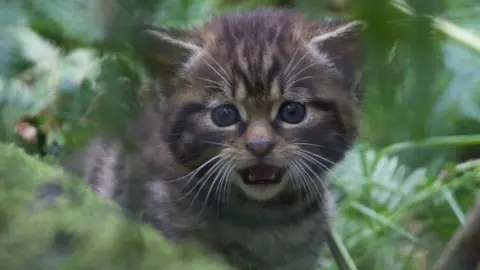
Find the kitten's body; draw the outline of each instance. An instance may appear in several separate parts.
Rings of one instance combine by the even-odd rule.
[[[143,214],[144,221],[149,223],[162,232],[165,237],[175,243],[199,242],[215,253],[223,254],[235,269],[248,270],[310,270],[314,268],[334,211],[330,194],[325,190],[322,204],[307,205],[303,202],[299,202],[294,205],[284,205],[280,202],[276,205],[266,205],[245,199],[241,194],[235,193],[231,194],[223,209],[210,211],[204,208],[204,200],[193,200],[194,192],[180,200],[175,196],[182,189],[184,182],[175,183],[170,179],[178,179],[185,175],[184,169],[175,165],[176,161],[168,152],[168,146],[159,137],[144,141],[139,141],[136,156],[130,158],[135,160],[135,164],[130,163],[121,157],[121,152],[117,144],[98,139],[90,145],[85,175],[96,191],[104,197],[116,199],[120,203],[124,203],[126,194],[124,190],[128,183],[128,169],[132,174],[142,170],[141,175],[149,174],[143,200],[144,205]],[[146,173],[145,165],[134,165],[150,162],[149,167],[156,173]],[[152,132],[151,127],[145,127],[145,131]]]
[[[362,95],[362,86],[357,75],[360,69],[357,38],[348,27],[335,33],[341,25],[330,22],[311,24],[301,15],[292,11],[263,9],[253,12],[219,17],[194,30],[174,38],[171,33],[147,28],[138,38],[147,40],[143,43],[137,40],[136,48],[149,68],[152,77],[162,79],[162,108],[149,107],[133,128],[136,150],[123,159],[119,145],[107,140],[97,140],[90,146],[84,166],[87,180],[101,195],[124,203],[131,190],[139,191],[144,220],[154,226],[173,242],[198,241],[211,251],[224,255],[234,268],[245,270],[313,269],[333,213],[333,206],[326,182],[317,178],[324,175],[325,170],[341,160],[358,133],[358,105]],[[257,163],[267,169],[274,166],[274,173],[267,187],[250,182],[260,174],[252,172]],[[207,165],[217,153],[223,154],[215,165]],[[273,150],[260,147],[267,139]],[[218,106],[222,109],[219,116],[213,112]],[[299,112],[303,112],[303,119],[295,118]],[[205,164],[205,169],[190,174]],[[256,148],[245,150],[254,142]],[[284,103],[290,106],[284,111]],[[221,104],[235,104],[225,107]],[[233,122],[224,126],[225,121]]]

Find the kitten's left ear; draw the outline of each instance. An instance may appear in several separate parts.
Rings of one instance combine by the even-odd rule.
[[[321,29],[319,34],[313,37],[309,42],[322,53],[325,53],[329,59],[333,61],[334,67],[341,72],[346,82],[346,86],[356,97],[360,101],[362,100],[364,91],[363,68],[364,70],[364,54],[360,38],[360,34],[364,27],[363,23],[359,21],[354,21],[346,24],[339,22],[329,22],[326,28]]]
[[[188,60],[190,56],[201,50],[201,48],[188,40],[188,30],[175,29],[171,28],[163,28],[148,26],[138,26],[133,32],[133,47],[134,51],[143,61],[152,77],[165,77],[161,79],[172,77],[182,66]]]

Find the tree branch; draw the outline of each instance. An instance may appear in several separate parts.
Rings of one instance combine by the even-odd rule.
[[[480,270],[480,197],[472,208],[465,224],[458,229],[443,251],[434,267],[435,270]],[[480,159],[476,159],[459,164],[455,167],[455,173],[461,173],[472,170],[476,168],[480,168]],[[438,179],[443,180],[449,175],[446,173],[442,173]]]
[[[480,198],[471,210],[468,218],[466,224],[457,231],[444,250],[434,268],[436,270],[476,270],[480,269]]]

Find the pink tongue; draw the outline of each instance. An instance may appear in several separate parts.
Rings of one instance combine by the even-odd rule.
[[[259,164],[249,168],[250,176],[250,180],[256,181],[261,180],[271,180],[275,179],[276,167],[268,165],[263,164]]]

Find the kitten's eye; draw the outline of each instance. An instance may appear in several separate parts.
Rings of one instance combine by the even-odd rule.
[[[212,119],[215,124],[220,127],[224,127],[232,125],[240,121],[241,118],[238,110],[235,106],[228,104],[226,105],[222,105],[215,108],[212,112]]]
[[[296,102],[286,102],[284,103],[283,103],[279,110],[278,115],[279,120],[292,124],[296,124],[299,123],[305,118],[306,110],[305,106],[303,104]]]

